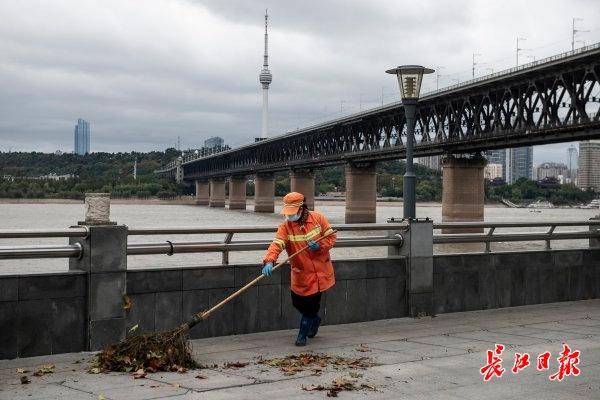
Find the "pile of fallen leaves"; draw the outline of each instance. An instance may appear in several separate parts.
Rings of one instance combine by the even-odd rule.
[[[315,385],[303,386],[302,389],[306,391],[327,391],[327,397],[338,397],[338,393],[342,391],[348,391],[367,390],[374,391],[376,390],[375,386],[368,384],[364,383],[360,383],[355,379],[346,378],[342,377],[337,377],[339,378],[334,379],[331,384],[327,385]]]
[[[292,375],[305,370],[310,370],[317,375],[327,366],[331,366],[335,369],[346,368],[363,369],[374,365],[369,358],[365,357],[355,358],[351,358],[332,356],[326,354],[314,353],[303,353],[298,355],[290,355],[283,358],[265,359],[259,358],[258,364],[266,365],[279,368],[284,375]]]
[[[191,355],[191,349],[187,339],[187,331],[182,329],[160,333],[143,334],[129,337],[117,344],[108,346],[97,355],[91,372],[107,372],[111,371],[126,372],[134,372],[141,375],[147,372],[168,371],[181,372],[189,368],[196,368],[197,366]]]

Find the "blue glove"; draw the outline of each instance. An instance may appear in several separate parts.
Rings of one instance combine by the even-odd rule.
[[[308,246],[311,251],[315,251],[319,250],[320,246],[319,243],[313,240],[309,240],[311,241],[308,241]]]
[[[273,263],[271,262],[268,263],[263,266],[262,270],[262,274],[268,276],[272,276]]]

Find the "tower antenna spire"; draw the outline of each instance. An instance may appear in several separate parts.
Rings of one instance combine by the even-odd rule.
[[[263,67],[259,76],[259,81],[262,86],[263,101],[262,108],[262,125],[261,140],[268,138],[268,92],[269,86],[272,81],[272,75],[268,67],[268,11],[266,8],[265,13],[265,22],[264,45],[264,56]]]
[[[265,24],[264,45],[264,60],[263,67],[268,70],[268,9],[265,9]]]

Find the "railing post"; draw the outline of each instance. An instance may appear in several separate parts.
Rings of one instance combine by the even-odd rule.
[[[409,221],[408,230],[401,232],[404,240],[402,247],[389,247],[388,255],[401,255],[406,257],[407,267],[406,291],[407,295],[408,315],[412,317],[434,316],[433,291],[433,221],[428,219],[415,219]]]
[[[590,238],[589,241],[589,247],[592,248],[600,248],[600,238],[595,237],[597,238]],[[600,226],[596,225],[590,225],[589,228],[590,231],[600,232]],[[599,215],[590,219],[592,221],[600,221],[600,213]]]
[[[117,342],[125,337],[126,324],[124,304],[124,296],[126,292],[127,250],[127,226],[119,225],[109,220],[110,199],[107,194],[86,194],[86,220],[77,224],[89,227],[89,235],[84,238],[70,238],[70,244],[79,243],[83,248],[83,255],[80,259],[70,258],[69,263],[69,268],[87,271],[87,297],[86,348],[91,351],[98,350],[109,344]]]

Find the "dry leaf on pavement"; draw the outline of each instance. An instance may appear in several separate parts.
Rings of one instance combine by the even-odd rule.
[[[140,379],[145,378],[147,374],[146,373],[144,370],[145,369],[140,368],[134,373],[133,374],[134,379]]]

